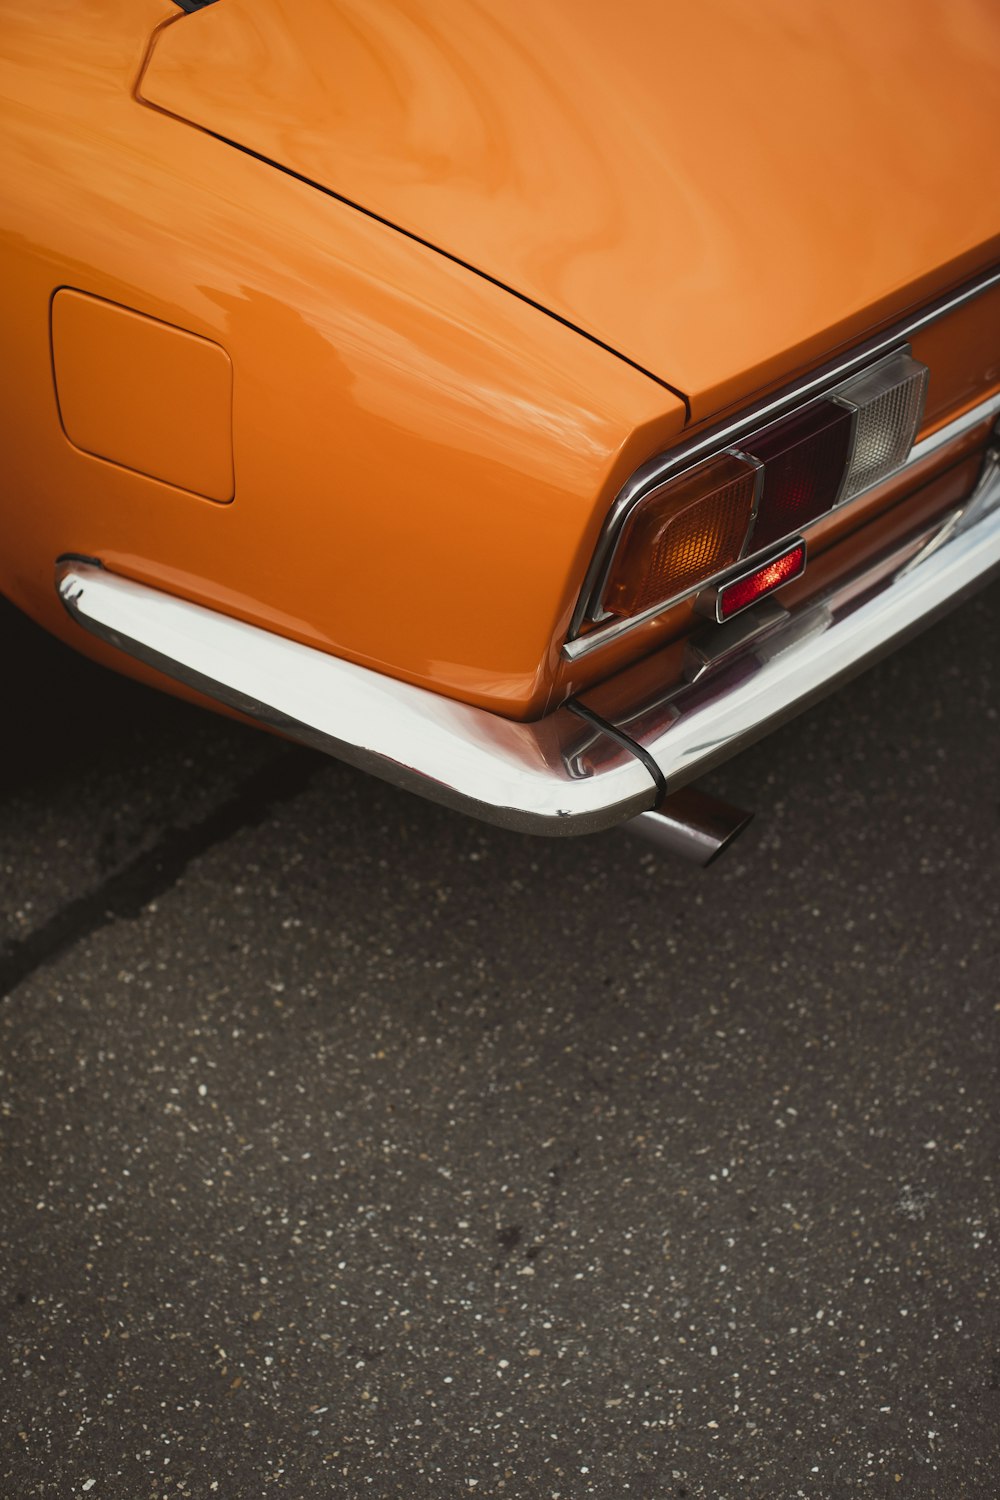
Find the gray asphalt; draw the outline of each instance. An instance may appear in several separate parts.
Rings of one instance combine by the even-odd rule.
[[[0,1206],[0,1495],[112,1499],[254,1496],[780,1497],[995,1496],[1000,1492],[1000,1346],[998,1224],[1000,961],[1000,591],[994,588],[872,672],[715,775],[709,786],[759,813],[747,836],[710,872],[691,872],[621,834],[546,843],[478,826],[316,756],[100,673],[4,609],[6,727],[0,820],[0,1102],[3,1148]]]

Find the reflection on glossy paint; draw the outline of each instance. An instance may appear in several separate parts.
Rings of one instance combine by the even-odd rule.
[[[52,560],[67,549],[381,670],[521,717],[539,713],[559,686],[554,660],[610,499],[635,467],[676,440],[685,420],[684,400],[599,345],[442,254],[164,110],[238,139],[477,266],[695,395],[698,413],[778,377],[896,307],[929,294],[965,260],[984,260],[1000,159],[982,115],[995,67],[997,12],[990,0],[966,0],[960,28],[924,0],[871,7],[715,0],[682,10],[645,0],[614,8],[570,0],[432,1],[231,0],[179,18],[170,0],[5,0],[0,68],[0,282],[5,288],[5,359],[19,374],[0,411],[4,475],[0,587],[57,633],[67,629],[52,589]],[[222,508],[72,449],[59,427],[48,340],[51,297],[66,284],[220,344],[232,355],[236,504]],[[142,86],[154,108],[132,97],[149,37],[168,18]]]
[[[0,415],[6,474],[0,586],[57,633],[66,627],[50,588],[53,559],[66,551],[102,556],[109,567],[386,671],[523,716],[548,702],[558,638],[611,494],[639,458],[677,436],[684,407],[672,394],[532,307],[366,216],[187,125],[137,103],[131,93],[143,47],[168,5],[81,0],[54,30],[50,1],[7,8],[4,35],[13,64],[0,57],[0,143],[6,174],[1,272],[18,294],[5,309],[7,351],[20,379]],[[232,356],[235,503],[222,508],[72,448],[60,429],[48,345],[49,302],[58,285],[70,285],[221,345]],[[167,32],[205,25],[205,10],[177,21]]]
[[[464,260],[573,323],[691,396],[695,417],[708,415],[979,269],[1000,252],[994,208],[1000,194],[1000,137],[994,100],[1000,92],[1000,7],[992,0],[963,0],[960,19],[933,0],[821,0],[804,7],[799,0],[706,0],[684,7],[642,0],[612,6],[571,0],[385,0],[377,6],[355,0],[229,0],[163,35],[142,84],[142,97],[262,153]]]

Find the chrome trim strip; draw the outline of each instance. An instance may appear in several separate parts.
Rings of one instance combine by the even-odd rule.
[[[652,489],[714,451],[733,445],[747,431],[823,394],[883,355],[894,353],[914,334],[1000,283],[1000,269],[996,269],[926,307],[922,312],[896,325],[891,331],[867,341],[841,360],[830,362],[798,382],[735,417],[647,461],[631,475],[617,495],[607,515],[573,613],[563,651],[570,659],[620,636],[624,631],[647,621],[664,608],[661,604],[641,616],[618,622],[605,633],[591,632],[585,652],[571,652],[591,606],[600,601],[600,587],[611,559],[606,555],[627,512]]]
[[[712,627],[711,642],[728,642],[722,654],[703,653],[694,677],[665,693],[658,686],[606,729],[575,714],[572,702],[537,723],[514,722],[393,679],[103,570],[93,562],[64,558],[57,566],[57,590],[71,617],[92,634],[211,698],[409,790],[517,831],[553,834],[587,833],[611,826],[652,808],[659,792],[639,753],[652,757],[672,792],[833,688],[1000,571],[1000,451],[991,448],[980,483],[965,503],[808,604],[789,612],[767,605],[762,632]]]
[[[1000,573],[1000,447],[989,451],[980,482],[970,497],[943,520],[923,529],[795,611],[740,649],[725,654],[714,669],[709,665],[693,679],[611,720],[653,756],[672,790],[691,781],[830,692]]]
[[[665,604],[656,604],[640,614],[604,625],[576,639],[567,639],[560,650],[566,659],[575,661],[649,622],[669,608],[714,585],[721,573],[680,594]],[[915,466],[978,426],[984,424],[1000,412],[1000,391],[944,426],[915,443],[906,462],[889,477],[897,479]],[[851,497],[850,504],[867,494],[866,489]],[[817,520],[824,520],[832,512],[827,512]]]
[[[755,470],[755,480],[751,511],[740,554],[741,558],[747,556],[753,530],[758,514],[763,491],[765,465],[761,460],[735,447],[731,447],[723,451],[751,465]]]
[[[599,831],[651,809],[660,796],[650,771],[628,746],[562,707],[537,723],[516,722],[397,680],[109,572],[94,563],[67,558],[57,564],[57,590],[72,619],[95,636],[199,692],[287,735],[433,800],[517,831],[560,835]]]
[[[943,447],[1000,413],[1000,391],[914,444],[907,463],[900,472],[933,454]]]

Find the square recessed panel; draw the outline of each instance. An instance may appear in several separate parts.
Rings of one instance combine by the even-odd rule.
[[[52,299],[52,349],[58,404],[64,430],[71,443],[84,452],[218,503],[232,500],[234,492],[232,429],[232,366],[227,352],[217,343],[106,300],[64,287]]]

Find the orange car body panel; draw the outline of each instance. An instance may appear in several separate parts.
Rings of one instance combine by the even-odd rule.
[[[67,438],[82,451],[217,502],[231,502],[234,488],[232,442],[232,365],[220,345],[99,298],[61,287],[53,297],[51,310],[53,370],[60,416]]]
[[[224,0],[190,16],[164,0],[6,0],[0,27],[0,284],[5,288],[1,590],[52,630],[118,667],[141,672],[73,627],[54,596],[53,561],[65,551],[100,557],[109,568],[390,674],[516,717],[530,717],[663,638],[654,632],[569,672],[559,650],[604,518],[617,489],[639,464],[718,412],[826,357],[995,260],[1000,154],[982,100],[996,84],[1000,16],[990,0],[879,6],[715,3],[682,11],[639,0],[626,7],[423,4]],[[996,373],[975,318],[943,343],[939,413]],[[61,315],[82,297],[126,310],[116,336],[88,338],[81,319],[68,339]],[[207,402],[193,421],[184,362],[197,367]],[[152,348],[168,329],[175,378]],[[136,389],[121,383],[131,338]],[[101,369],[119,381],[101,406]],[[231,368],[231,406],[217,379]]]
[[[108,567],[397,676],[519,716],[541,713],[549,701],[560,639],[609,500],[636,462],[676,436],[686,419],[683,401],[612,355],[480,277],[335,200],[135,101],[133,92],[151,33],[164,19],[191,21],[166,0],[93,0],[64,7],[8,0],[2,23],[0,131],[4,164],[0,277],[13,294],[4,298],[6,386],[1,411],[4,540],[0,588],[43,624],[110,661],[110,654],[80,640],[54,596],[53,563],[65,551],[100,557]],[[106,299],[221,346],[232,361],[235,499],[224,507],[79,450],[61,427],[49,349],[52,296],[63,285]],[[189,442],[179,408],[175,442]]]
[[[983,126],[1000,93],[1000,7],[995,0],[703,0],[684,6],[649,0],[608,5],[597,0],[379,0],[224,0],[161,35],[142,81],[143,97],[301,174],[514,288],[685,393],[698,420],[817,360],[996,258],[1000,163],[997,131]]]
[[[955,414],[967,410],[1000,387],[1000,287],[999,283],[946,316],[921,330],[911,341],[913,356],[928,366],[929,376],[923,421],[925,430],[934,430]]]

